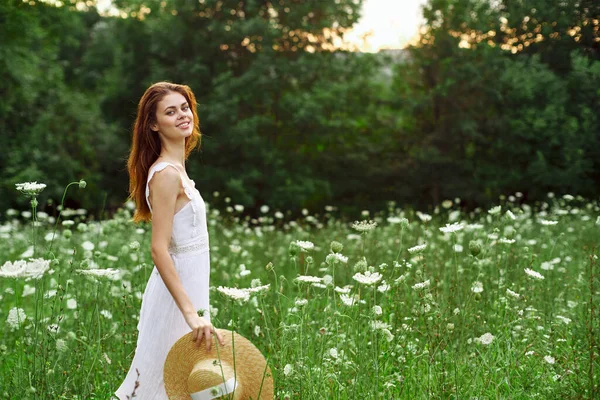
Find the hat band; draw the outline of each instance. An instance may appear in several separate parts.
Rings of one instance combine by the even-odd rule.
[[[237,382],[235,378],[232,377],[224,383],[212,387],[201,391],[189,394],[193,400],[211,400],[233,392],[237,386]]]

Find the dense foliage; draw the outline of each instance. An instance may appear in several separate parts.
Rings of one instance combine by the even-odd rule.
[[[50,185],[40,201],[59,199],[60,182],[85,178],[90,186],[78,203],[97,215],[103,208],[116,209],[127,196],[126,159],[136,104],[147,85],[163,79],[190,85],[197,95],[203,138],[201,151],[193,154],[187,167],[204,194],[218,190],[255,215],[263,204],[297,213],[302,207],[317,210],[330,203],[349,211],[379,207],[391,199],[420,208],[460,195],[466,208],[491,203],[501,193],[520,190],[526,199],[537,200],[548,191],[596,197],[600,178],[600,46],[598,1],[565,0],[549,6],[545,0],[522,2],[471,0],[431,0],[424,9],[425,23],[420,40],[395,61],[382,56],[337,50],[333,41],[359,19],[361,0],[268,1],[206,0],[115,0],[120,16],[100,16],[94,7],[72,0],[59,7],[38,1],[7,0],[0,3],[0,177],[0,192],[14,191],[14,183],[38,180]],[[11,196],[0,196],[0,208],[25,205]]]

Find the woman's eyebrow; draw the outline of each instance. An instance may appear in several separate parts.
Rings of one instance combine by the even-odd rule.
[[[167,107],[166,107],[164,111],[168,110],[170,108],[175,108],[175,106],[169,106]],[[185,102],[181,104],[182,107],[188,104],[186,103],[188,102]]]

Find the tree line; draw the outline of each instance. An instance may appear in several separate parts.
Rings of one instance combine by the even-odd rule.
[[[599,4],[592,0],[566,0],[553,5],[543,1],[430,0],[423,8],[424,23],[419,41],[406,49],[399,62],[383,53],[369,54],[339,49],[335,41],[360,18],[361,0],[308,0],[304,1],[228,0],[125,0],[113,1],[117,16],[100,15],[92,2],[65,1],[61,6],[38,1],[7,0],[0,4],[0,191],[0,209],[27,206],[14,190],[15,183],[38,180],[48,185],[41,199],[60,199],[66,183],[84,178],[89,184],[69,205],[88,208],[91,213],[118,208],[127,197],[126,157],[138,98],[151,83],[166,80],[189,85],[196,93],[202,138],[201,150],[191,156],[186,167],[206,200],[219,207],[226,195],[252,215],[264,204],[294,213],[304,208],[319,212],[327,204],[348,212],[383,208],[388,200],[423,210],[447,198],[460,197],[467,208],[493,204],[500,194],[523,192],[525,200],[536,201],[550,191],[597,197],[600,179],[600,65]]]

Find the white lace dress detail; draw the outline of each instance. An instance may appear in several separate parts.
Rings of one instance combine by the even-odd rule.
[[[143,295],[138,324],[138,338],[134,356],[127,376],[115,393],[120,400],[131,397],[137,378],[139,385],[135,392],[136,398],[147,400],[168,400],[164,387],[163,374],[164,362],[171,346],[182,336],[191,331],[163,281],[158,269],[154,266]],[[210,323],[209,300],[210,253],[206,216],[206,206],[193,180],[193,186],[189,185],[180,172],[183,188],[190,201],[174,214],[171,238],[168,250],[176,270],[187,294],[197,310],[205,310],[204,317]],[[149,184],[154,174],[169,166],[178,169],[172,164],[160,161],[149,171],[146,189],[146,200],[152,212],[149,200],[150,189]],[[141,373],[138,379],[136,369]]]

